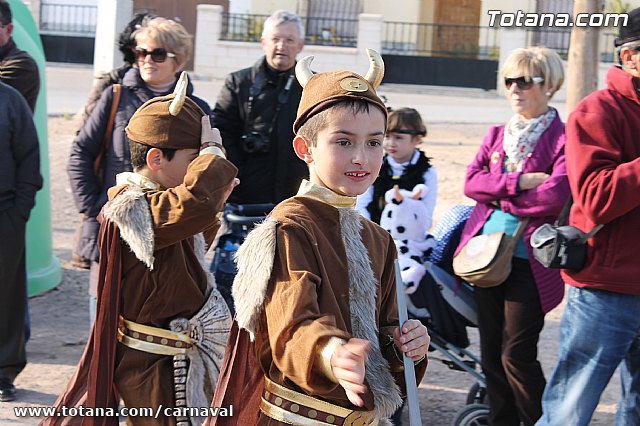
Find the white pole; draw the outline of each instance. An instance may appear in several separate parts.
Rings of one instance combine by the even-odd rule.
[[[417,383],[415,373],[414,361],[409,357],[403,354],[404,373],[407,396],[407,402],[409,413],[409,420],[410,426],[422,426],[421,419],[420,408],[417,393]],[[408,319],[408,315],[406,303],[404,287],[402,280],[399,263],[397,258],[395,262],[396,284],[396,291],[400,329]]]
[[[118,50],[117,41],[119,35],[132,18],[133,12],[133,0],[98,0],[98,18],[96,30],[94,53],[94,76],[98,76],[122,65],[122,53]]]

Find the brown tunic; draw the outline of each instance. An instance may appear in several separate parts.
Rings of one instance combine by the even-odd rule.
[[[305,196],[297,196],[279,203],[268,219],[277,221],[275,234],[276,244],[273,268],[264,299],[264,306],[259,315],[255,329],[255,345],[249,345],[254,351],[262,371],[273,381],[289,388],[349,409],[374,410],[374,397],[368,382],[369,391],[362,396],[366,406],[360,409],[350,403],[343,388],[329,379],[318,365],[320,352],[332,336],[347,340],[353,336],[352,304],[360,302],[350,300],[348,263],[339,209],[317,199]],[[395,382],[404,390],[402,363],[389,345],[393,329],[398,326],[393,263],[396,255],[395,245],[389,234],[371,221],[360,218],[362,228],[359,235],[368,253],[362,253],[363,258],[369,260],[376,284],[375,305],[362,308],[374,309],[375,327],[382,355],[387,360]],[[258,425],[284,424],[256,412]],[[419,382],[426,371],[426,362],[418,364],[416,374]],[[214,403],[233,401],[218,394],[219,386]],[[218,418],[216,424],[234,424],[230,419]],[[227,392],[233,393],[233,384],[229,381]],[[246,302],[235,298],[236,307]],[[237,340],[247,339],[241,331]],[[234,284],[234,298],[236,293],[237,280]]]
[[[133,245],[120,239],[121,253],[118,259],[107,258],[107,268],[101,267],[99,306],[106,311],[117,309],[118,301],[105,301],[104,294],[119,284],[119,312],[124,318],[142,324],[168,329],[169,322],[177,317],[191,318],[204,304],[207,285],[206,273],[195,250],[193,235],[204,233],[207,245],[211,243],[219,224],[216,216],[223,208],[225,192],[238,170],[226,159],[210,154],[201,155],[190,164],[182,185],[165,190],[145,190],[144,194],[150,213],[150,230],[153,240],[153,268],[151,269],[136,256]],[[172,357],[147,353],[117,344],[116,352],[106,364],[112,364],[115,389],[127,407],[174,407]],[[92,349],[87,349],[81,360],[78,371],[55,405],[82,403],[84,392],[90,394],[109,392],[113,385],[104,381],[109,372],[98,371],[95,389],[88,389],[84,378],[92,376],[92,371],[103,367],[92,365]],[[99,347],[102,340],[111,348],[116,337],[114,324],[99,323],[102,317],[99,313],[87,348]],[[118,227],[108,226],[101,240],[103,245],[115,236],[125,234],[126,227],[137,219],[125,215],[118,223]],[[158,418],[128,417],[128,423],[138,425],[160,425],[175,424],[175,418]],[[109,191],[110,201],[102,212],[108,217],[118,216],[110,209],[127,190],[127,185],[114,187]],[[107,273],[113,267],[121,269],[120,277],[110,286]],[[58,418],[55,423],[49,418],[44,424],[61,424],[64,419]],[[143,223],[138,228],[145,229],[148,225]],[[91,424],[91,419],[85,419],[84,424]],[[107,220],[105,224],[110,225],[113,221]]]
[[[190,318],[197,313],[206,300],[207,277],[194,249],[193,235],[204,232],[207,248],[212,241],[220,224],[215,215],[222,210],[224,201],[222,195],[235,175],[235,167],[225,160],[208,154],[206,160],[198,158],[191,164],[183,186],[163,191],[145,191],[153,220],[155,239],[153,271],[148,269],[129,249],[123,248],[121,288],[121,313],[124,318],[138,323],[168,329],[170,321],[177,317]],[[173,407],[173,374],[172,357],[147,353],[118,344],[115,368],[115,382],[118,393],[127,407]],[[110,200],[118,196],[127,186],[119,186],[109,190]],[[134,419],[136,424],[168,424],[165,420],[154,421]]]

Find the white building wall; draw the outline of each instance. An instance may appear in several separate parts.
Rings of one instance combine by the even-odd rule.
[[[401,7],[396,1],[382,0],[364,0],[363,5],[363,13],[382,15],[385,21],[410,22],[420,22],[420,12],[421,4],[425,1],[417,0],[402,0]]]
[[[297,0],[255,0],[251,2],[251,13],[254,14],[269,15],[277,10],[282,9],[292,12],[296,12]]]
[[[229,0],[229,13],[234,14],[247,14],[251,13],[252,0]]]

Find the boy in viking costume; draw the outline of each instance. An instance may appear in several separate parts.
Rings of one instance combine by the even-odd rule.
[[[238,273],[233,286],[237,328],[234,324],[213,405],[223,407],[234,404],[234,418],[211,418],[209,424],[308,425],[384,425],[400,404],[404,386],[402,353],[415,360],[418,381],[425,373],[429,339],[426,328],[419,321],[411,320],[403,325],[403,336],[399,331],[394,279],[395,246],[391,236],[376,224],[361,217],[355,208],[356,196],[364,192],[378,175],[383,157],[382,143],[386,127],[386,108],[374,90],[382,79],[383,65],[378,53],[367,51],[373,65],[366,77],[347,71],[313,74],[309,69],[310,57],[303,59],[296,68],[296,75],[304,89],[294,127],[294,151],[309,167],[310,180],[303,182],[297,195],[280,203],[263,223],[250,233],[237,255]]]
[[[101,235],[100,280],[97,318],[84,354],[74,376],[55,406],[117,409],[119,397],[128,409],[150,407],[158,417],[128,417],[128,423],[138,425],[180,425],[201,424],[203,419],[188,418],[189,412],[177,412],[176,407],[209,407],[231,321],[228,310],[204,264],[205,249],[211,243],[219,225],[219,215],[226,199],[237,182],[236,169],[224,156],[219,133],[209,125],[209,117],[190,99],[185,96],[186,75],[182,75],[174,94],[152,99],[143,104],[133,116],[126,129],[130,144],[134,172],[117,175],[117,185],[109,190],[109,201],[101,213]],[[97,417],[73,418],[54,417],[45,420],[44,424],[118,424],[118,418],[96,410],[84,412]]]

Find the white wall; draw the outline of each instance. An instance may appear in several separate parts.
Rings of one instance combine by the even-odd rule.
[[[282,9],[292,12],[296,12],[297,0],[257,0],[251,2],[251,13],[254,14],[270,15],[277,10]]]
[[[363,6],[363,12],[370,14],[379,14],[383,16],[385,21],[398,22],[420,22],[420,17],[421,3],[428,3],[423,0],[401,0],[401,7],[399,7],[399,3],[395,1],[383,0],[365,0]]]
[[[229,13],[234,14],[247,14],[251,13],[251,8],[252,4],[251,0],[229,0]]]

